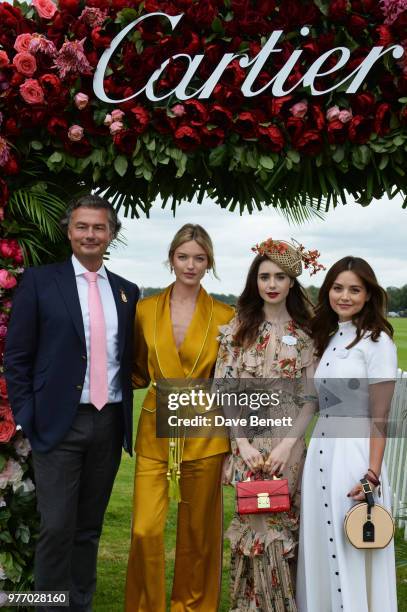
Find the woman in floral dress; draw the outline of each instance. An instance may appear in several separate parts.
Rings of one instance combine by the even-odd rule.
[[[225,387],[235,384],[241,387],[249,379],[267,379],[267,392],[275,391],[281,387],[283,380],[295,387],[295,393],[286,392],[281,395],[278,416],[291,416],[295,422],[294,430],[288,434],[277,427],[276,435],[269,430],[250,432],[232,431],[232,454],[226,459],[224,469],[224,483],[228,484],[252,478],[271,478],[274,474],[288,479],[291,502],[290,512],[239,515],[237,511],[226,534],[231,544],[231,611],[297,612],[294,590],[300,507],[300,483],[305,454],[305,443],[302,433],[314,406],[304,400],[306,380],[312,380],[314,369],[314,356],[313,345],[308,333],[310,318],[309,303],[297,279],[302,271],[302,263],[316,271],[322,267],[316,263],[317,252],[305,252],[303,248],[270,239],[253,248],[257,254],[249,270],[245,288],[238,302],[236,317],[227,325],[220,327],[220,345],[215,374],[218,386]],[[269,417],[277,417],[276,409],[271,407]]]

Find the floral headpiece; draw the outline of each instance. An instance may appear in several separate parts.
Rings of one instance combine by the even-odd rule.
[[[321,253],[317,250],[306,250],[304,246],[293,239],[291,239],[294,244],[283,241],[270,238],[256,245],[250,250],[259,255],[266,256],[277,264],[288,274],[293,277],[299,276],[302,272],[302,264],[309,270],[311,276],[322,270],[327,269],[317,261]]]

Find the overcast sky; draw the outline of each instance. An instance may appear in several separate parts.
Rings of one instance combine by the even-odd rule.
[[[248,268],[252,260],[251,246],[269,237],[276,239],[289,239],[293,237],[307,247],[321,251],[320,261],[328,267],[341,257],[351,254],[365,258],[373,267],[382,285],[386,287],[407,284],[406,246],[407,209],[403,210],[400,197],[392,200],[382,199],[364,208],[353,202],[345,206],[340,206],[326,214],[325,220],[315,220],[299,227],[291,225],[272,209],[241,216],[221,209],[209,200],[200,206],[194,203],[185,203],[180,206],[174,219],[170,208],[162,210],[158,203],[153,206],[149,219],[122,219],[127,246],[120,246],[112,252],[108,268],[144,287],[164,287],[172,282],[172,277],[164,264],[169,245],[175,232],[185,223],[189,222],[202,224],[212,237],[219,281],[210,274],[205,276],[204,285],[207,290],[218,293],[231,293],[238,295],[242,290]],[[312,277],[305,271],[299,280],[306,286],[310,284],[321,285],[324,272]]]

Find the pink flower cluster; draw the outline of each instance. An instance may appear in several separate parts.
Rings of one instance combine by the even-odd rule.
[[[21,248],[18,243],[16,239],[9,239],[3,238],[5,239],[0,239],[0,257],[2,258],[9,259],[13,260],[16,264],[21,265],[23,262],[23,254]]]

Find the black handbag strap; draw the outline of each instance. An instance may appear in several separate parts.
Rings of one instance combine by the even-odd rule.
[[[371,508],[375,505],[374,498],[370,483],[366,478],[362,478],[360,481],[362,485],[368,507],[368,514],[370,514]]]

